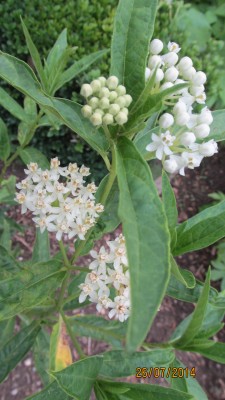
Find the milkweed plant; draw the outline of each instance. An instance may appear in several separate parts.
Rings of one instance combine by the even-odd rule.
[[[120,0],[115,17],[111,48],[111,63],[108,74],[83,84],[80,91],[82,105],[66,99],[54,97],[58,90],[88,68],[109,50],[103,50],[73,62],[75,49],[68,47],[65,29],[60,35],[43,64],[36,47],[23,21],[22,26],[34,68],[11,55],[0,52],[0,77],[25,96],[23,107],[1,87],[0,105],[18,119],[18,146],[11,142],[5,123],[0,119],[0,155],[2,162],[0,198],[3,208],[1,219],[3,230],[0,249],[0,377],[2,382],[28,351],[33,350],[35,366],[45,388],[28,399],[67,400],[71,399],[88,400],[95,395],[98,400],[154,399],[205,400],[207,395],[198,383],[198,374],[188,370],[176,355],[176,350],[194,352],[219,363],[225,363],[225,344],[216,340],[214,335],[224,327],[222,322],[225,312],[225,294],[210,287],[210,270],[206,275],[205,282],[198,281],[189,269],[180,268],[176,256],[207,247],[225,236],[225,201],[221,202],[178,224],[178,213],[174,194],[170,182],[170,174],[180,174],[184,181],[187,169],[198,168],[205,157],[208,163],[218,150],[217,142],[224,140],[225,110],[211,112],[206,105],[205,84],[208,76],[202,71],[197,71],[191,59],[182,53],[182,44],[169,37],[167,44],[152,35],[157,7],[157,0]],[[57,157],[49,160],[29,143],[41,126],[59,127],[64,124],[86,141],[104,160],[108,173],[97,187],[87,165],[77,165],[76,160],[67,165]],[[146,338],[166,294],[180,302],[195,304],[194,311],[183,320],[165,342],[149,342]],[[3,211],[16,204],[36,228],[36,236],[31,260],[23,261],[11,247],[10,232],[27,228],[12,222]],[[106,343],[106,352],[89,356],[80,338],[86,337]],[[148,160],[159,159],[162,166],[162,194],[158,195]],[[6,172],[17,156],[26,164],[23,177],[19,180]],[[137,380],[149,377],[151,372],[160,371],[160,376],[167,381],[166,387]],[[95,243],[107,233],[113,232],[120,224],[123,231],[96,250]],[[49,234],[57,240],[59,251],[51,254],[49,244]],[[89,305],[92,313],[76,313]],[[79,256],[89,255],[88,261],[79,262]],[[73,255],[68,250],[68,239],[73,245]],[[137,378],[135,384],[124,378],[133,376]],[[19,322],[20,329],[15,329],[15,321]],[[173,379],[174,370],[178,375],[178,379]]]

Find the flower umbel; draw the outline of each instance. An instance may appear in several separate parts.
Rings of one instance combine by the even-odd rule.
[[[128,120],[128,108],[132,101],[132,97],[128,94],[126,94],[126,89],[123,85],[119,85],[119,79],[115,76],[110,76],[108,79],[101,77],[92,81],[90,84],[83,84],[81,88],[81,95],[85,97],[88,103],[82,107],[82,112],[85,117],[89,118],[94,126],[109,125],[121,125],[125,124]]]
[[[87,299],[96,304],[96,310],[103,313],[103,310],[107,310],[109,318],[115,318],[122,322],[126,320],[130,314],[130,281],[124,236],[121,234],[113,241],[107,242],[110,250],[108,252],[103,245],[98,253],[92,250],[90,254],[95,260],[89,265],[90,273],[86,274],[85,282],[78,286],[81,290],[79,300],[80,303]]]
[[[213,121],[212,113],[207,107],[203,107],[199,113],[195,112],[196,107],[196,103],[200,105],[205,103],[206,98],[204,85],[207,79],[205,73],[194,68],[192,60],[188,57],[183,57],[179,59],[179,53],[181,49],[177,43],[173,42],[169,42],[165,54],[161,54],[163,51],[163,42],[158,39],[154,39],[150,44],[150,54],[146,71],[146,80],[152,77],[156,71],[155,80],[153,84],[153,89],[161,91],[186,82],[187,87],[177,91],[167,96],[165,103],[170,110],[162,114],[158,121],[158,126],[155,131],[151,136],[152,142],[146,146],[146,150],[155,153],[155,157],[162,161],[164,169],[171,174],[179,171],[180,175],[185,175],[185,167],[192,169],[199,166],[204,157],[209,157],[215,154],[218,150],[217,143],[213,139],[205,142],[201,141],[210,135],[210,126]]]
[[[95,204],[95,199],[94,194],[97,189],[94,182],[85,186],[85,182],[84,177],[89,175],[89,169],[82,165],[79,169],[76,163],[70,163],[68,167],[60,167],[60,161],[55,157],[51,162],[50,170],[43,170],[35,163],[30,163],[25,171],[27,178],[18,183],[17,188],[21,190],[16,194],[16,199],[22,206],[22,214],[28,210],[32,211],[34,216],[33,220],[43,233],[46,229],[51,232],[56,232],[56,239],[60,241],[65,234],[70,238],[77,236],[84,241],[86,232],[95,224],[96,219],[104,209],[103,205],[99,204]]]

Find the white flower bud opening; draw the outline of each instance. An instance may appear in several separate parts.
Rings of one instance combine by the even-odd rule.
[[[169,42],[167,47],[170,52],[173,52],[178,53],[181,49],[177,43],[175,42]]]
[[[149,49],[150,47],[150,52],[155,55],[159,54],[163,49],[163,42],[161,40],[157,39],[153,39],[150,44]]]

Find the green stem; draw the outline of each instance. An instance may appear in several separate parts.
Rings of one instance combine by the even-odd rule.
[[[60,313],[60,311],[62,307],[65,293],[67,289],[67,287],[69,280],[71,272],[69,271],[68,271],[65,276],[63,281],[62,284],[58,300],[57,305],[57,309]]]
[[[69,320],[66,316],[62,310],[61,310],[60,314],[64,322],[68,333],[75,348],[81,359],[85,358],[86,356],[83,352],[81,347],[74,333],[71,328],[69,321]]]
[[[59,245],[63,258],[65,265],[68,269],[72,269],[70,268],[72,267],[70,262],[67,256],[66,251],[64,245],[62,241],[59,241]]]

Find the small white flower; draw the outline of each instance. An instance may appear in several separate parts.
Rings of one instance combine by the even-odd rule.
[[[207,157],[213,156],[214,154],[218,152],[218,146],[214,139],[211,139],[210,141],[200,144],[196,144],[191,147],[194,150],[199,152],[202,156]]]
[[[157,159],[162,160],[163,156],[163,154],[169,155],[173,154],[173,153],[170,148],[173,144],[173,143],[176,138],[176,137],[171,135],[170,132],[171,131],[167,131],[159,136],[153,133],[152,136],[152,144],[151,142],[148,146],[147,144],[146,150],[152,152],[152,151],[156,151],[156,158],[159,158]]]
[[[200,167],[199,166],[203,158],[203,156],[197,153],[193,153],[183,152],[181,155],[181,156],[185,163],[188,168],[193,169],[196,167]]]
[[[124,322],[129,316],[130,312],[130,305],[128,300],[123,296],[119,296],[115,297],[114,301],[111,306],[112,308],[108,315],[110,319],[114,317],[115,316],[120,322]]]
[[[178,53],[181,49],[177,43],[175,42],[169,42],[167,47],[170,52],[172,51],[173,52]]]

